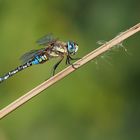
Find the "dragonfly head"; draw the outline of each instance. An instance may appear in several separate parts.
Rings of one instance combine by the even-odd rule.
[[[74,55],[78,50],[78,44],[74,43],[76,42],[68,41],[67,45],[67,49],[69,53],[69,54]]]

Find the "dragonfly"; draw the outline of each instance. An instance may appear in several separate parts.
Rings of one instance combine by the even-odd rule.
[[[59,60],[53,67],[53,77],[55,74],[55,72],[57,68],[64,58],[66,58],[66,64],[74,66],[73,65],[71,62],[71,60],[76,60],[79,58],[74,58],[71,56],[75,55],[78,50],[78,45],[77,43],[73,41],[69,41],[65,42],[61,41],[53,36],[52,34],[48,34],[38,40],[37,43],[39,45],[44,47],[41,47],[41,49],[33,50],[30,51],[21,56],[21,58],[22,64],[15,69],[9,72],[2,77],[0,77],[0,83],[4,81],[10,77],[23,70],[33,65],[42,64],[52,59],[53,58],[59,58]]]

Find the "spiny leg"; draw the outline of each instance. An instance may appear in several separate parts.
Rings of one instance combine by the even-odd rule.
[[[82,58],[72,58],[69,54],[66,59],[66,65],[70,65],[75,69],[77,68],[74,66],[79,64],[73,64],[72,65],[71,60],[78,60]]]
[[[54,65],[53,70],[53,77],[55,75],[55,71],[58,66],[62,61],[64,57],[63,57]]]
[[[72,58],[70,55],[68,56],[70,60],[78,60],[82,58]]]
[[[72,65],[70,57],[71,56],[67,56],[66,60],[66,64]]]
[[[69,60],[67,59],[69,59],[67,55],[66,61],[66,65],[70,64],[68,62]]]
[[[82,58],[72,58],[69,54],[66,59],[66,65],[69,65],[67,64],[72,65],[71,60],[78,60]]]

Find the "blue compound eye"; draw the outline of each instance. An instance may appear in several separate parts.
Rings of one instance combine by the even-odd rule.
[[[71,53],[75,52],[75,47],[74,43],[70,42],[68,42],[68,51]]]

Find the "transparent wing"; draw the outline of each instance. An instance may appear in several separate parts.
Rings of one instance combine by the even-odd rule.
[[[50,34],[48,34],[44,36],[38,40],[37,39],[37,44],[40,45],[46,45],[56,41],[57,39],[52,36],[54,35]]]
[[[44,52],[44,48],[42,49],[36,50],[32,50],[24,54],[20,57],[20,60],[23,62],[21,63],[26,63],[31,60],[36,56],[39,55]]]

